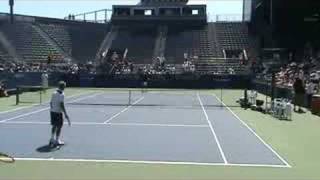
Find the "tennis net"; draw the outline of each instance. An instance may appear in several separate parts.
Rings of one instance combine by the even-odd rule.
[[[46,92],[46,88],[44,88],[41,86],[17,86],[16,100],[16,104],[25,104],[23,103],[30,104],[42,104],[43,100],[45,97]]]
[[[97,91],[91,94],[86,97],[79,98],[79,100],[70,101],[66,101],[66,104],[76,106],[86,105],[89,106],[144,106],[166,108],[164,107],[177,108],[202,108],[202,106],[209,107],[223,107],[227,105],[227,103],[223,103],[223,99],[221,95],[217,92],[215,93],[211,90],[205,90],[201,91],[195,90],[153,90],[155,89],[141,90],[135,89],[131,90],[121,89],[116,90],[107,90]],[[228,106],[240,106],[236,103],[236,99],[232,99],[232,105],[228,104]]]

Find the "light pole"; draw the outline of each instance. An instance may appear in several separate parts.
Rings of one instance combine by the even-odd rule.
[[[13,10],[14,4],[14,0],[9,0],[10,12],[10,23],[13,24],[14,19]]]

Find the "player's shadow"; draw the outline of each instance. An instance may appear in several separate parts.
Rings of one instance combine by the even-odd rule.
[[[53,152],[58,150],[60,149],[55,146],[53,147],[49,145],[44,145],[42,146],[37,148],[36,151],[40,153],[48,153]]]

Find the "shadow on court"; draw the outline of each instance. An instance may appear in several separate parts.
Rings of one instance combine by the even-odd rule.
[[[53,147],[47,144],[42,146],[37,148],[36,151],[40,153],[48,153],[56,151],[60,149],[62,147],[60,146],[53,146]]]

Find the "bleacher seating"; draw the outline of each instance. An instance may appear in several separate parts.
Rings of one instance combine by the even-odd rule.
[[[47,56],[51,53],[53,58],[53,61],[61,61],[62,59],[61,60],[62,55],[58,53],[56,49],[52,46],[42,37],[34,30],[33,25],[32,23],[24,22],[16,22],[15,24],[11,24],[7,23],[1,25],[1,30],[16,49],[17,54],[25,60],[25,61],[42,62],[47,60]]]
[[[125,52],[124,51],[127,47],[128,49],[128,53],[127,55],[128,59],[132,60],[134,64],[152,64],[152,60],[153,52],[155,44],[157,32],[157,28],[154,26],[149,26],[145,27],[119,27],[118,32],[118,33],[111,46],[111,51]]]
[[[216,29],[215,23],[208,23],[208,37],[210,44],[211,48],[211,52],[214,57],[218,57],[222,58],[223,57],[222,48],[221,48],[217,38]]]
[[[107,34],[109,30],[110,29],[108,25],[104,24],[72,24],[68,26],[68,30],[70,35],[71,41],[72,57],[76,59],[77,61],[82,62],[92,61],[95,59],[96,53],[98,50],[104,38]]]
[[[210,47],[210,43],[208,39],[208,31],[207,26],[189,27],[169,26],[167,35],[165,55],[167,59],[167,61],[177,63],[182,63],[184,59],[184,53],[188,53],[189,56],[204,56],[209,55],[207,56],[213,55]]]
[[[95,57],[97,49],[98,49],[105,36],[109,30],[109,25],[93,24],[58,24],[54,23],[48,24],[41,23],[39,26],[44,31],[68,54],[80,62],[93,61]]]
[[[0,45],[0,62],[5,61],[12,61],[13,59],[13,57],[8,54],[4,48]]]
[[[121,57],[126,48],[128,49],[127,58],[137,65],[152,64],[154,56],[164,53],[166,60],[166,64],[182,65],[184,61],[184,53],[187,53],[189,57],[198,56],[198,60],[195,61],[197,71],[202,72],[226,72],[231,67],[236,73],[245,71],[245,66],[240,65],[239,60],[221,60],[223,56],[222,50],[237,53],[249,48],[250,40],[246,23],[234,22],[217,22],[204,25],[184,25],[162,24],[165,28],[165,33],[158,31],[159,25],[152,24],[122,25],[117,24],[116,32],[108,53],[109,57],[116,50]],[[13,24],[4,21],[0,21],[0,29],[15,49],[18,57],[25,61],[40,62],[46,62],[48,54],[52,54],[53,60],[61,62],[64,58],[63,52],[70,56],[79,63],[83,63],[89,61],[94,61],[101,44],[110,30],[111,24],[100,24],[84,22],[76,22],[60,20],[50,20],[50,18],[46,18],[39,21],[26,22],[18,21]],[[0,60],[14,60],[0,44]],[[163,36],[161,49],[161,53],[155,53],[156,41],[161,34]]]
[[[219,23],[215,23],[215,26],[217,39],[222,49],[229,50],[242,50],[248,48],[249,44],[249,39],[247,26],[245,23],[233,22],[217,22]]]
[[[70,35],[68,31],[68,27],[62,24],[49,24],[39,23],[38,26],[52,38],[67,54],[71,54],[71,48],[72,44]]]
[[[197,72],[204,73],[210,73],[214,74],[215,73],[222,74],[229,73],[230,68],[237,74],[245,73],[247,69],[247,67],[246,65],[242,65],[239,59],[229,59],[210,57],[212,58],[204,57],[200,57],[200,58],[196,63],[196,68]]]

